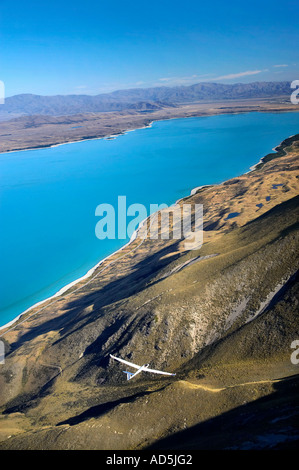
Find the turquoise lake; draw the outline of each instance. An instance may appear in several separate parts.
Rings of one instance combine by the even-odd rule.
[[[147,207],[154,203],[172,204],[178,199],[189,194],[192,188],[206,184],[218,183],[245,172],[284,139],[299,132],[299,113],[250,113],[242,114],[180,119],[156,122],[149,128],[126,133],[112,140],[93,140],[45,149],[0,154],[0,218],[1,222],[0,241],[1,258],[0,307],[0,327],[34,304],[56,293],[59,289],[83,275],[99,261],[125,244],[129,240],[98,240],[95,235],[95,226],[99,218],[94,215],[98,204],[109,203],[117,207],[117,196],[127,196],[127,204],[140,203]]]

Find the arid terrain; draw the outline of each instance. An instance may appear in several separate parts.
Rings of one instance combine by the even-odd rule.
[[[218,114],[248,112],[252,111],[269,112],[296,112],[298,108],[291,104],[288,96],[263,99],[251,99],[202,102],[187,104],[155,104],[151,106],[147,106],[143,109],[125,109],[121,111],[100,112],[94,113],[84,113],[60,116],[41,115],[41,114],[16,117],[0,122],[0,152],[5,152],[51,146],[59,144],[97,138],[102,138],[147,126],[152,122],[158,120],[199,116],[206,116]]]
[[[0,449],[143,449],[147,448],[182,449],[248,449],[293,448],[298,442],[298,366],[290,362],[292,340],[299,339],[298,304],[298,229],[299,143],[298,135],[283,142],[276,153],[268,156],[251,172],[217,185],[203,188],[178,203],[204,204],[204,244],[199,250],[185,251],[184,240],[136,240],[98,267],[92,277],[77,284],[64,294],[26,313],[13,327],[0,331],[6,346],[6,362],[0,368]],[[56,127],[62,132],[55,137],[55,123],[34,123],[34,116],[25,131],[25,117],[1,124],[1,132],[6,133],[5,126],[14,126],[14,144],[8,139],[1,144],[2,151],[20,147],[24,135],[24,148],[43,141],[47,126],[52,126],[47,143],[64,141],[64,126],[74,125],[75,120]],[[129,383],[120,364],[110,359],[109,353],[139,364],[150,362],[151,367],[176,372],[176,377],[164,378],[142,373]],[[166,109],[142,117],[133,113],[131,127],[146,125],[150,120],[200,114],[197,104],[174,109],[180,116],[169,115]],[[101,125],[103,136],[128,129],[127,115],[118,116],[117,126],[111,113]],[[88,135],[98,135],[101,117],[90,117]],[[202,105],[200,113],[211,114],[211,105]],[[262,112],[278,104],[255,105]],[[68,138],[83,139],[83,133]],[[221,105],[218,112],[230,112]],[[233,112],[242,111],[243,104]]]

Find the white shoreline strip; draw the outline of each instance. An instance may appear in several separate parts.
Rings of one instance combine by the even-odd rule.
[[[267,113],[271,114],[295,112],[299,112],[294,110],[288,109],[290,110],[272,111],[261,111],[257,110],[253,111],[247,111],[227,112],[210,114],[210,115],[201,114],[189,116],[181,116],[159,119],[154,119],[150,121],[148,125],[140,127],[133,129],[129,129],[122,131],[118,134],[107,135],[100,137],[93,137],[86,139],[82,139],[74,141],[68,142],[63,142],[46,146],[35,147],[27,149],[11,150],[4,152],[0,152],[0,156],[3,155],[18,152],[40,150],[45,150],[51,148],[57,147],[62,145],[73,144],[93,140],[102,140],[100,139],[109,140],[113,140],[117,137],[121,136],[133,131],[144,129],[151,128],[154,122],[168,121],[178,119],[187,119],[198,118],[203,117],[203,118],[215,116],[229,115],[248,114],[256,112]]]
[[[123,131],[118,134],[113,134],[100,137],[94,137],[86,139],[81,139],[76,141],[64,142],[43,146],[30,148],[26,149],[12,150],[4,152],[0,152],[0,156],[3,155],[8,154],[28,151],[45,150],[52,148],[58,147],[64,145],[82,143],[87,141],[96,140],[115,140],[116,138],[126,134],[129,132],[150,128],[155,121],[151,121],[148,125],[139,128],[133,129],[129,129],[125,131]]]
[[[11,321],[0,327],[0,331],[7,328],[17,322],[24,314],[42,304],[52,299],[60,296],[72,287],[86,278],[90,277],[97,268],[105,261],[129,245],[137,236],[138,232],[148,218],[154,215],[152,214],[139,224],[138,228],[134,232],[129,242],[108,256],[101,260],[84,275],[68,284],[60,289],[53,295],[33,305],[21,313]],[[102,137],[62,143],[47,147],[43,147],[5,152],[2,154],[9,153],[33,150],[39,150],[56,147],[62,145],[74,143],[84,142],[88,140],[93,140],[106,139],[107,137]],[[113,134],[110,136],[114,138],[136,130],[151,128],[154,122],[161,121],[165,121],[175,119],[186,119],[187,117],[183,118],[171,118],[152,121],[146,126],[134,129],[130,129],[120,134]],[[218,184],[205,184],[194,188],[190,191],[190,196],[194,195],[198,190],[207,187],[214,186]],[[85,284],[72,292],[75,292],[88,284],[100,274],[105,269],[116,261],[122,258],[122,257],[110,263],[102,270]],[[252,166],[249,171],[243,174],[247,174],[255,170],[256,166],[260,163],[263,163],[263,156],[259,162]],[[49,304],[22,321],[25,321],[42,310],[55,302],[54,300],[53,302]],[[4,332],[0,337],[10,331],[23,322],[21,322]],[[285,139],[272,149],[274,152],[280,146]],[[177,204],[187,196],[184,196],[175,202],[173,205]],[[138,246],[125,255],[130,253],[135,249],[139,247],[142,243]],[[189,118],[193,118],[197,116],[188,116]],[[292,138],[295,134],[288,137],[286,138]],[[244,114],[242,113],[234,113],[237,114]],[[219,184],[220,186],[223,182]]]
[[[15,325],[4,332],[0,337],[2,337],[7,333],[39,313],[46,308],[54,304],[58,300],[57,297],[59,297],[73,286],[85,279],[91,276],[96,269],[107,260],[122,250],[133,242],[137,237],[139,231],[143,226],[146,221],[147,221],[148,217],[146,217],[139,225],[137,229],[133,233],[128,243],[123,246],[117,250],[100,261],[83,276],[68,284],[62,288],[52,296],[51,296],[44,300],[38,302],[32,306],[27,309],[10,322],[0,327],[0,331],[7,328],[15,323]],[[141,246],[145,239],[146,238],[142,238],[141,242],[135,247],[127,253],[124,254],[108,264],[87,282],[73,291],[72,290],[72,294],[76,292],[86,286],[101,274],[104,270],[110,266],[135,250]],[[16,323],[24,314],[42,304],[54,298],[56,299],[54,300],[37,311],[27,317],[23,321]],[[150,215],[152,218],[150,225],[151,226],[158,212]]]
[[[0,327],[0,331],[7,328],[9,329],[3,333],[0,337],[4,336],[5,334],[21,324],[22,323],[51,305],[57,300],[56,297],[59,297],[67,291],[72,287],[83,280],[90,277],[96,269],[108,259],[116,254],[132,243],[137,237],[140,230],[144,225],[148,218],[152,218],[150,225],[151,226],[155,217],[159,211],[148,216],[139,224],[137,229],[133,233],[128,243],[101,260],[94,266],[88,270],[86,274],[64,286],[51,296],[34,304],[21,313],[11,321]],[[85,284],[71,293],[73,293],[87,285],[108,267],[115,262],[121,259],[126,255],[129,254],[136,249],[140,247],[144,240],[143,238],[142,242],[129,252],[118,258],[106,266],[98,273],[93,277]],[[55,298],[55,300],[31,315],[27,317],[21,322],[17,323],[13,328],[10,328],[9,327],[18,321],[22,316],[31,310]],[[211,185],[202,185],[191,190],[190,195],[192,195],[199,189],[206,186],[213,186]],[[172,206],[174,206],[187,196],[184,196],[176,201]]]
[[[258,162],[252,166],[251,166],[249,171],[244,174],[246,174],[250,173],[250,172],[255,170],[259,164],[263,164],[267,162],[264,162],[264,160],[265,156],[260,158],[259,162]],[[290,136],[285,139],[284,139],[277,145],[273,148],[272,149],[273,152],[278,152],[278,150],[277,150],[286,139],[291,138],[295,136],[295,134]]]

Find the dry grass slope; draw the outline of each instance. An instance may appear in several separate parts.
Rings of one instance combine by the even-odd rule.
[[[298,367],[290,362],[290,343],[298,337],[298,139],[287,143],[286,153],[268,161],[251,173],[217,186],[202,189],[184,202],[203,202],[205,209],[205,243],[199,251],[185,252],[183,243],[146,240],[141,246],[138,240],[125,250],[126,256],[115,255],[115,263],[96,273],[90,283],[79,290],[72,289],[41,312],[27,318],[4,336],[10,353],[0,371],[0,396],[2,411],[0,422],[1,449],[136,449],[151,446],[162,448],[251,448],[292,447],[298,439],[296,420],[298,416]],[[178,372],[175,378],[162,378],[142,374],[134,381],[127,383],[119,365],[109,360],[109,352],[139,363],[151,361],[155,367]],[[235,219],[226,219],[227,213],[241,212]],[[263,200],[263,207],[255,206]]]

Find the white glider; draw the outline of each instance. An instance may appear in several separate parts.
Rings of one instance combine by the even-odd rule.
[[[133,373],[126,371],[122,371],[127,374],[127,380],[129,380],[136,376],[138,374],[143,371],[152,373],[164,375],[174,376],[177,374],[173,373],[165,372],[148,368],[149,364],[145,364],[141,366],[138,365],[122,359],[116,357],[110,354],[110,357],[120,362],[130,366],[136,369],[139,369],[134,373]]]

